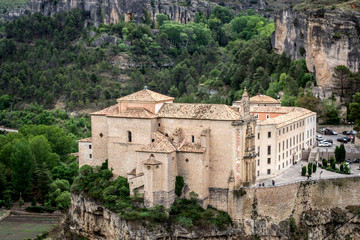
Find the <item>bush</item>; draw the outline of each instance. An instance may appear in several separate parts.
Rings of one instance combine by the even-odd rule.
[[[343,162],[340,166],[340,171],[343,172],[344,172],[344,166]]]
[[[313,173],[315,173],[317,169],[317,165],[315,164],[313,164]]]
[[[312,163],[308,163],[308,175],[311,176],[312,174]]]
[[[44,207],[40,206],[31,206],[24,209],[29,212],[42,213],[44,212]]]
[[[181,196],[182,192],[182,190],[184,186],[185,185],[184,180],[182,176],[176,176],[175,187],[175,194],[179,197]]]
[[[323,164],[323,165],[325,168],[328,167],[328,161],[325,159],[322,160]]]
[[[306,166],[304,166],[302,167],[302,171],[301,175],[304,176],[306,175]]]
[[[331,165],[331,168],[334,170],[336,170],[336,164],[334,160]]]
[[[296,232],[297,227],[296,224],[295,219],[292,217],[290,217],[290,232]]]

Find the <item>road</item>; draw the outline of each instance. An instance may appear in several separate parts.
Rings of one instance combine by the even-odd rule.
[[[1,128],[0,126],[0,133],[1,131],[10,132],[18,132],[18,130],[16,129],[7,128],[2,126]]]

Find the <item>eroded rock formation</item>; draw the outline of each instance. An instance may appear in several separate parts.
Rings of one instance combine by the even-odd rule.
[[[182,1],[174,0],[133,0],[129,1],[121,0],[30,0],[27,5],[27,9],[32,12],[39,12],[45,15],[51,15],[63,11],[63,10],[68,11],[74,8],[79,8],[88,12],[92,22],[96,25],[100,23],[108,24],[117,22],[122,19],[126,21],[135,20],[138,22],[142,22],[145,18],[147,14],[153,22],[156,20],[156,15],[160,13],[167,14],[171,20],[177,21],[181,23],[187,23],[194,20],[196,12],[201,11],[208,17],[213,7],[217,4],[216,1],[196,0],[197,1],[186,0]],[[254,0],[245,0],[240,3],[235,3],[231,1],[222,1],[221,4],[229,6],[232,10],[236,12],[250,8],[254,9],[261,12],[265,11],[267,4],[264,0],[252,1]]]
[[[292,57],[293,60],[298,58],[305,57],[308,70],[315,74],[318,86],[324,88],[336,88],[338,84],[333,76],[334,68],[339,65],[345,65],[353,72],[359,71],[360,67],[360,13],[353,11],[327,10],[323,9],[317,10],[294,10],[287,9],[278,12],[275,17],[275,31],[272,41],[275,53],[280,54],[284,52]]]
[[[120,218],[117,214],[110,211],[101,205],[82,195],[72,194],[72,205],[69,211],[69,227],[71,231],[91,239],[142,239],[146,240],[159,239],[247,239],[256,236],[260,239],[301,239],[306,238],[310,240],[324,239],[326,236],[330,239],[341,240],[347,236],[351,239],[360,239],[360,206],[358,202],[360,195],[360,177],[296,183],[277,187],[253,188],[243,188],[241,194],[234,192],[234,212],[233,219],[234,225],[227,230],[221,232],[211,228],[207,229],[189,231],[178,226],[170,226],[156,225],[156,227],[147,228],[140,223],[128,222]],[[290,228],[291,217],[294,221]]]

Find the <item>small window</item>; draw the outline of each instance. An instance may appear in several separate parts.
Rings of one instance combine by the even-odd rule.
[[[278,165],[278,170],[280,170],[280,165]]]
[[[195,139],[193,134],[192,137],[192,141],[194,144]]]
[[[271,173],[271,169],[267,169],[267,174],[270,175]]]
[[[289,128],[287,126],[286,132],[288,132]]]
[[[268,155],[271,155],[271,146],[268,146],[267,151]]]
[[[89,158],[92,158],[92,154],[89,154]]]
[[[161,125],[161,123],[158,123],[158,127],[162,126]]]
[[[266,119],[269,119],[270,118],[269,114],[266,114]]]
[[[282,168],[284,168],[284,163],[282,163]]]
[[[292,131],[292,124],[290,127],[290,131]]]
[[[271,138],[271,132],[268,132],[268,138]]]
[[[101,133],[98,135],[101,137],[103,137],[103,134]]]
[[[268,158],[267,161],[268,164],[271,164],[271,158]]]
[[[258,160],[258,164],[256,165],[260,166],[260,160]]]
[[[283,128],[283,135],[285,132],[285,128]]]
[[[184,161],[188,163],[190,161],[187,159]]]
[[[260,147],[258,147],[258,156],[260,156]]]
[[[260,133],[258,133],[258,139],[260,139]]]
[[[259,171],[257,171],[257,176],[259,176]]]
[[[147,170],[151,170],[151,167],[149,166],[147,166]]]
[[[92,149],[92,145],[89,145],[89,149]]]
[[[152,142],[155,142],[155,139],[152,139]]]
[[[131,131],[126,132],[128,133],[128,142],[132,142],[132,135]]]
[[[279,130],[279,137],[281,134],[281,130]]]

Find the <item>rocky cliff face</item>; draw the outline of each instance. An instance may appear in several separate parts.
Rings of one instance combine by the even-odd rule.
[[[82,195],[72,194],[72,205],[69,211],[69,227],[73,233],[81,235],[91,239],[141,239],[145,240],[162,239],[252,239],[255,235],[260,239],[303,239],[316,240],[326,238],[340,240],[344,239],[348,235],[349,239],[360,239],[360,206],[358,202],[360,195],[359,187],[360,177],[342,179],[314,181],[291,184],[277,187],[253,188],[246,188],[243,196],[235,196],[233,221],[234,225],[226,231],[218,231],[214,229],[206,229],[189,231],[178,226],[166,226],[158,225],[148,228],[139,223],[127,222],[101,205]],[[290,218],[294,220],[290,228]]]
[[[339,65],[346,65],[351,71],[356,72],[360,70],[360,13],[353,11],[344,12],[339,10],[332,11],[323,9],[317,10],[287,10],[279,11],[275,17],[275,31],[272,41],[275,53],[280,54],[284,52],[289,55],[294,59],[305,57],[308,70],[315,74],[318,86],[324,88],[336,88],[338,84],[333,77],[333,69]]]
[[[110,211],[100,204],[97,203],[80,194],[80,195],[73,193],[71,196],[72,204],[69,210],[68,220],[69,228],[75,234],[89,238],[91,240],[102,240],[109,239],[113,240],[134,239],[148,240],[165,239],[235,239],[240,233],[236,228],[230,228],[226,231],[218,231],[214,229],[207,229],[203,231],[189,231],[178,226],[174,226],[168,227],[166,224],[153,226],[151,228],[147,228],[140,223],[134,222],[128,222],[122,219],[115,213]]]
[[[64,10],[68,11],[74,8],[79,8],[83,10],[88,11],[92,22],[96,25],[103,23],[107,24],[114,23],[122,19],[126,21],[133,19],[141,23],[148,13],[151,20],[155,22],[157,14],[162,13],[167,14],[171,20],[177,21],[181,23],[187,23],[194,20],[196,12],[201,11],[208,17],[216,2],[201,0],[192,1],[188,0],[179,1],[177,0],[133,0],[129,1],[123,0],[30,0],[27,5],[27,9],[32,12],[39,12],[45,15],[52,15]],[[224,4],[232,8],[234,11],[238,11],[250,8],[260,11],[264,11],[267,6],[264,0],[245,0],[235,4],[230,1]]]

